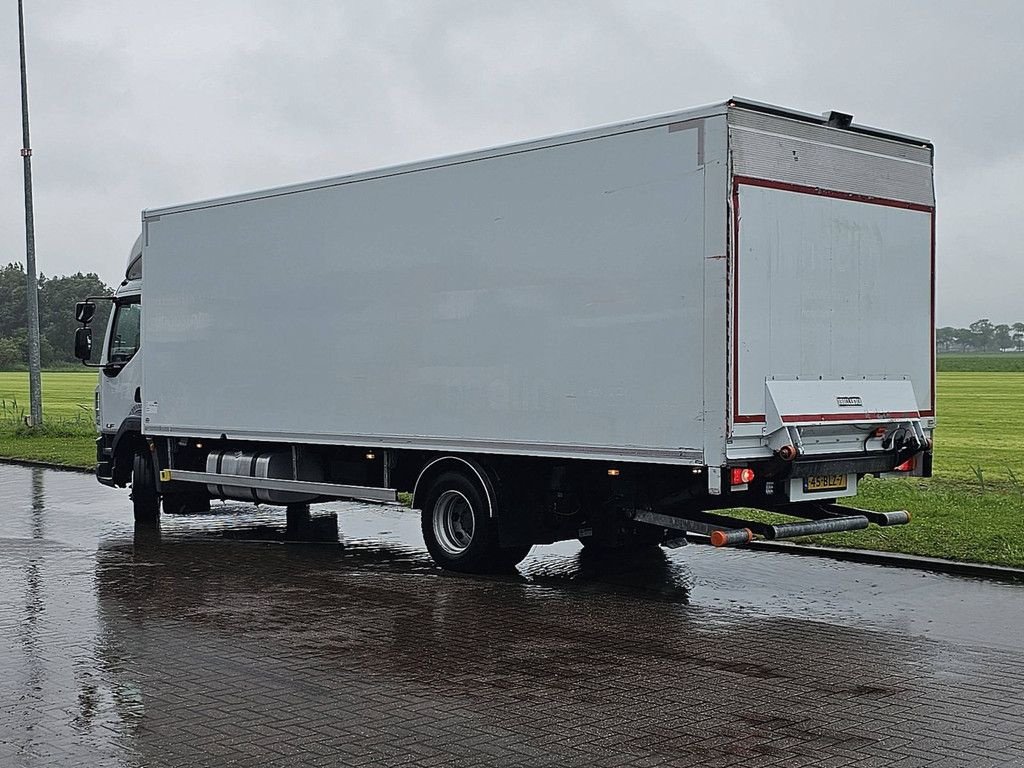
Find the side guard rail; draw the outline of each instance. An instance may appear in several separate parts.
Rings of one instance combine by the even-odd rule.
[[[213,484],[228,486],[304,493],[332,498],[362,500],[384,502],[398,502],[397,492],[393,489],[345,485],[340,484],[275,478],[267,478],[176,469],[164,469],[160,471],[161,483],[175,482]]]

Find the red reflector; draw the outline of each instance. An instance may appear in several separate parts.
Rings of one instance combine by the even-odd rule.
[[[748,484],[754,479],[755,475],[754,471],[749,468],[732,468],[731,473],[731,485],[737,485]]]
[[[913,470],[914,466],[914,460],[915,459],[911,458],[896,466],[893,471],[900,472],[908,472]]]

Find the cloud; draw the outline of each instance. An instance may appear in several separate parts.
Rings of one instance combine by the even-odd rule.
[[[1008,286],[1024,284],[1024,260],[1015,257],[1022,144],[1018,73],[1024,70],[1024,48],[1017,42],[1024,15],[1015,3],[905,2],[714,2],[483,0],[304,2],[213,0],[157,4],[118,1],[84,4],[55,0],[27,0],[27,12],[39,266],[47,274],[95,269],[110,283],[119,278],[143,208],[311,179],[581,128],[743,95],[814,112],[835,108],[854,112],[858,121],[932,138],[936,142],[939,201],[939,322],[963,324],[984,313],[1009,320],[1024,317],[1024,308]],[[0,46],[0,195],[0,261],[21,260],[24,254],[16,23],[11,7]],[[1002,279],[993,282],[985,273],[998,268]]]

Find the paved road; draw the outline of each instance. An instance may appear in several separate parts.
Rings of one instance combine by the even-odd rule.
[[[954,577],[777,555],[692,546],[634,562],[600,562],[583,556],[576,545],[540,546],[514,577],[484,578],[448,574],[433,568],[420,544],[417,519],[409,511],[355,504],[334,504],[343,543],[282,543],[283,512],[227,505],[218,514],[164,519],[161,531],[133,531],[125,492],[103,489],[87,476],[0,464],[0,766],[301,766],[314,765],[519,766],[1024,766],[1024,588]],[[319,534],[334,533],[326,518]]]

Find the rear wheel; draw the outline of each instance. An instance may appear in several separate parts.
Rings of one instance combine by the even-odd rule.
[[[136,452],[133,459],[132,483],[131,496],[135,522],[150,523],[159,520],[160,498],[157,490],[154,465],[151,453],[145,448]]]
[[[426,546],[433,560],[446,569],[468,572],[496,572],[510,569],[527,556],[531,546],[499,547],[497,522],[491,515],[485,491],[477,480],[455,470],[438,475],[425,495],[421,507],[421,527]]]

